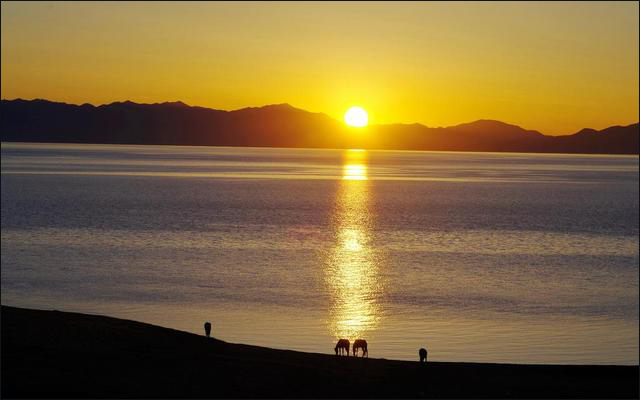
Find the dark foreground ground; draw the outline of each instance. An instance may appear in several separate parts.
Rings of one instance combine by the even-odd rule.
[[[417,398],[639,398],[639,366],[558,366],[431,362],[423,366],[416,362],[358,358],[280,350],[229,343],[188,333],[137,322],[106,317],[53,311],[32,310],[1,306],[1,397],[6,398],[285,398]]]

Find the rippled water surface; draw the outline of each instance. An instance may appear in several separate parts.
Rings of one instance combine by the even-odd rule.
[[[2,143],[2,304],[106,314],[203,334],[203,321],[212,321],[214,336],[227,341],[332,354],[336,338],[367,339],[371,357],[417,360],[417,348],[426,347],[432,360],[510,362],[517,363],[638,364],[638,157],[607,156],[200,147],[25,144]]]

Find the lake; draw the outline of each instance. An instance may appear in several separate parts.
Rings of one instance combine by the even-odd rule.
[[[639,156],[338,150],[162,146],[44,144],[2,143],[1,195],[2,305],[104,314],[202,334],[204,321],[212,322],[212,335],[225,341],[332,354],[337,338],[367,339],[370,357],[417,361],[420,346],[429,349],[429,360],[446,361],[576,364],[638,364],[639,263],[638,236]]]

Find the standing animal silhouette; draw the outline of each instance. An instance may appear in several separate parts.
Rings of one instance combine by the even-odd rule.
[[[209,322],[205,322],[204,327],[206,336],[209,337],[210,337],[211,329],[211,323]]]
[[[427,361],[427,356],[428,354],[426,349],[424,348],[420,348],[419,351],[420,363],[423,364]]]
[[[339,339],[334,349],[336,355],[341,354],[346,354],[348,357],[349,353],[350,343],[348,339]]]
[[[362,349],[362,357],[368,356],[368,353],[367,344],[366,340],[360,339],[358,339],[354,341],[353,348],[353,356],[357,356],[358,349]]]

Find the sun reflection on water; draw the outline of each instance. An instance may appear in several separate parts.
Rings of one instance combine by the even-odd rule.
[[[363,164],[345,164],[343,168],[343,180],[367,180],[367,166]]]
[[[331,302],[328,323],[329,332],[336,338],[346,338],[352,341],[358,338],[363,338],[377,326],[380,316],[378,299],[382,290],[382,285],[379,278],[378,266],[371,243],[371,212],[369,202],[369,182],[367,176],[366,151],[346,150],[344,156],[343,175],[336,201],[333,226],[336,243],[328,259],[325,271],[325,279],[331,295]]]

